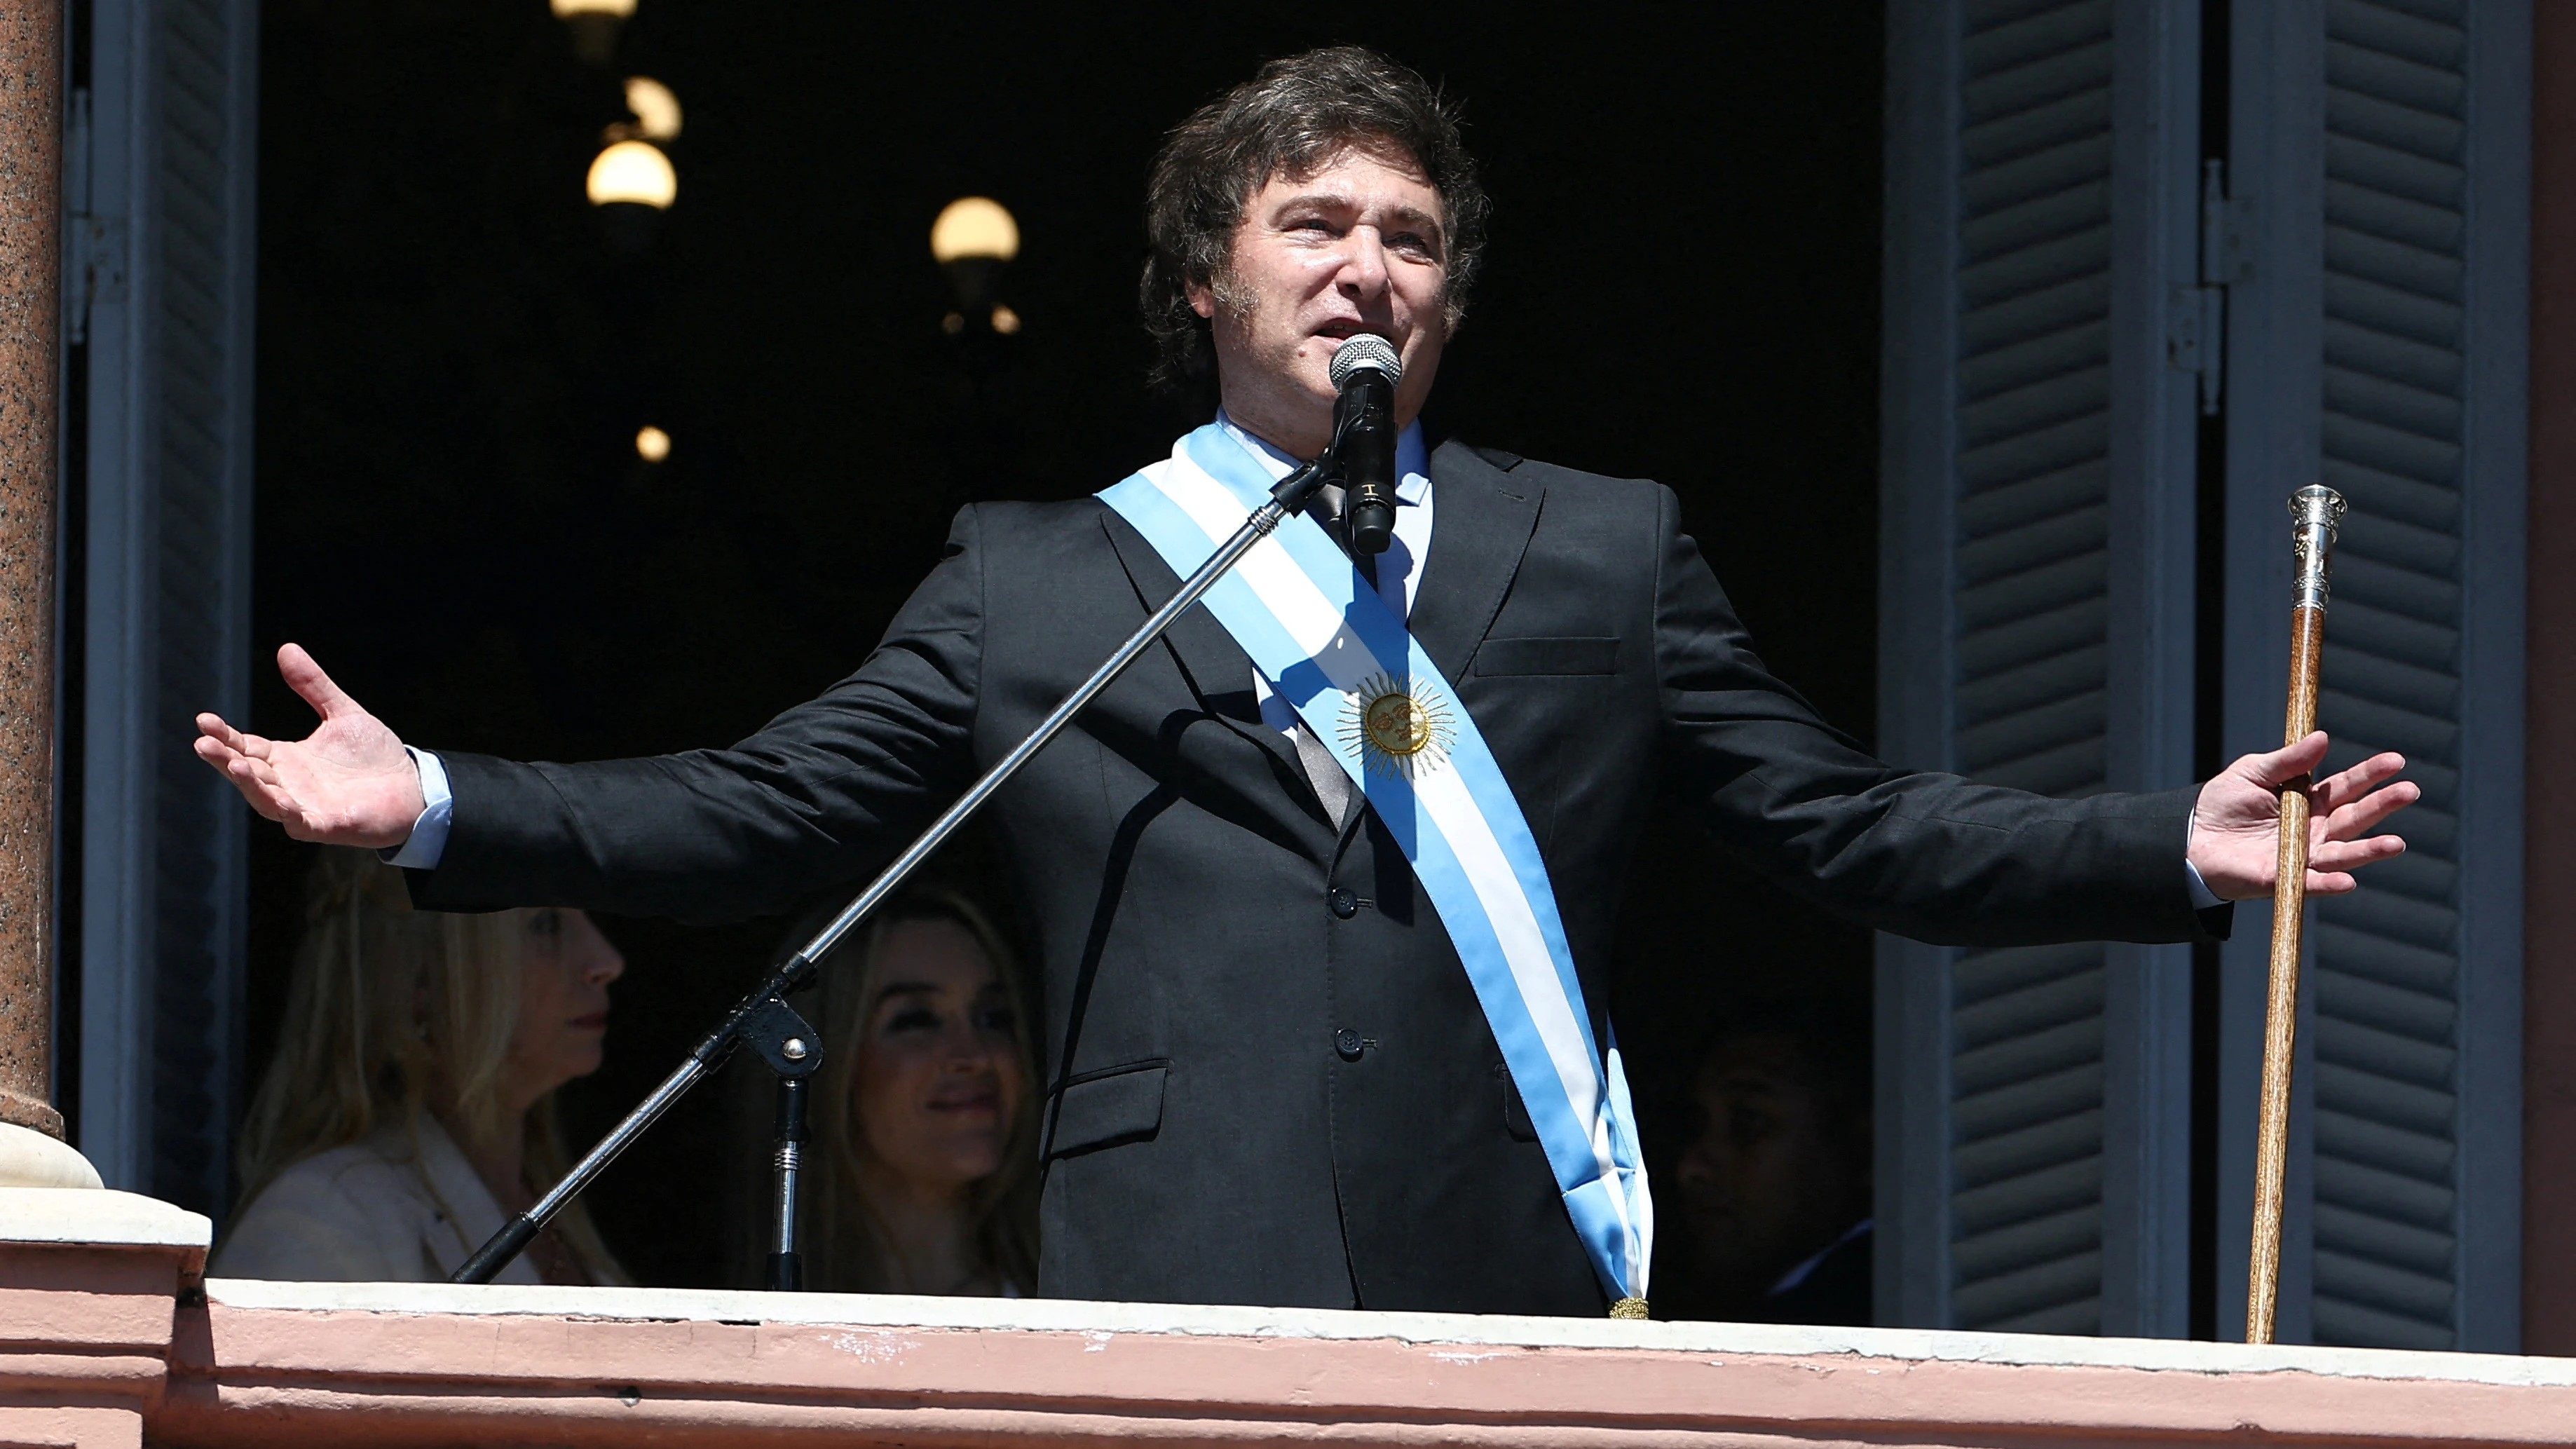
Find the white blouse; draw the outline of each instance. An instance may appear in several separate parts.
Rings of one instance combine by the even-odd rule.
[[[294,1162],[238,1213],[208,1266],[211,1275],[280,1280],[442,1282],[506,1221],[506,1214],[451,1138],[434,1119],[423,1115],[414,1131],[397,1122],[361,1141]],[[537,1284],[544,1280],[524,1253],[497,1274],[498,1283]]]

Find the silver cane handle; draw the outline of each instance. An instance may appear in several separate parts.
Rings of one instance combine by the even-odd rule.
[[[2297,569],[2295,588],[2296,607],[2325,610],[2329,593],[2332,555],[2347,504],[2338,492],[2322,485],[2309,485],[2293,492],[2288,505],[2294,519],[2293,544]]]

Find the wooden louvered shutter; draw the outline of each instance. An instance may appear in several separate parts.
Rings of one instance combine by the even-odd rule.
[[[85,566],[79,959],[82,1008],[79,1144],[109,1182],[219,1216],[231,1205],[231,1128],[240,1111],[246,836],[243,815],[225,785],[192,757],[186,720],[203,708],[240,718],[249,696],[251,291],[257,20],[250,0],[98,0],[87,12],[91,84],[73,97],[70,327],[87,385]]]
[[[2319,723],[2336,736],[2335,766],[2384,748],[2405,752],[2426,798],[2401,821],[2410,854],[2370,870],[2361,894],[2316,905],[2311,916],[2280,1333],[2293,1342],[2510,1351],[2518,1344],[2523,359],[2529,11],[2515,0],[2308,0],[2275,8],[2238,6],[2233,154],[2250,228],[2250,274],[2237,286],[2231,346],[2228,730],[2232,749],[2265,747],[2279,738],[2288,572],[2286,493],[2318,478],[2350,503],[2337,559]],[[2243,909],[2228,961],[2222,1196],[2222,1325],[2240,1321],[2266,909]]]
[[[2195,279],[2196,4],[2151,0],[1952,0],[1891,8],[1880,747],[1891,760],[2060,795],[2179,786],[2189,780],[2194,380],[2168,361],[2167,330]],[[1879,974],[1879,1321],[1918,1326],[2175,1335],[2185,1327],[2189,968],[2182,950],[2096,945],[1954,951],[1883,938]]]

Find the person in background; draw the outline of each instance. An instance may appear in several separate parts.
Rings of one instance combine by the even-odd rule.
[[[1866,1325],[1872,1322],[1872,1123],[1867,1020],[1819,1002],[1758,1006],[1722,1022],[1698,1062],[1691,1087],[1702,1125],[1675,1165],[1684,1219],[1682,1316],[1783,1323]]]
[[[600,1066],[612,982],[625,970],[622,957],[581,910],[521,909],[476,916],[412,910],[399,872],[371,851],[328,848],[315,865],[278,1048],[250,1108],[239,1151],[244,1200],[209,1270],[232,1277],[366,1281],[443,1281],[483,1241],[561,1175],[566,1164],[555,1122],[554,1089]],[[496,1281],[596,1284],[628,1281],[577,1203],[568,1208]]]
[[[822,1012],[826,1057],[813,1110],[820,1179],[810,1202],[808,1284],[823,1291],[1020,1296],[1036,1286],[1036,1129],[1031,1058],[1017,957],[986,915],[965,897],[939,889],[915,889],[895,899],[824,967]]]

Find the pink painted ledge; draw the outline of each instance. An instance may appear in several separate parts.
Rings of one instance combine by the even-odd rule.
[[[106,1445],[485,1444],[1069,1444],[1138,1437],[1176,1446],[1294,1438],[1357,1445],[2049,1446],[2238,1443],[2405,1446],[2576,1443],[2576,1360],[1890,1330],[1812,1329],[1120,1304],[679,1291],[203,1281],[168,1244],[90,1244],[56,1239],[0,1246],[0,1443]]]

